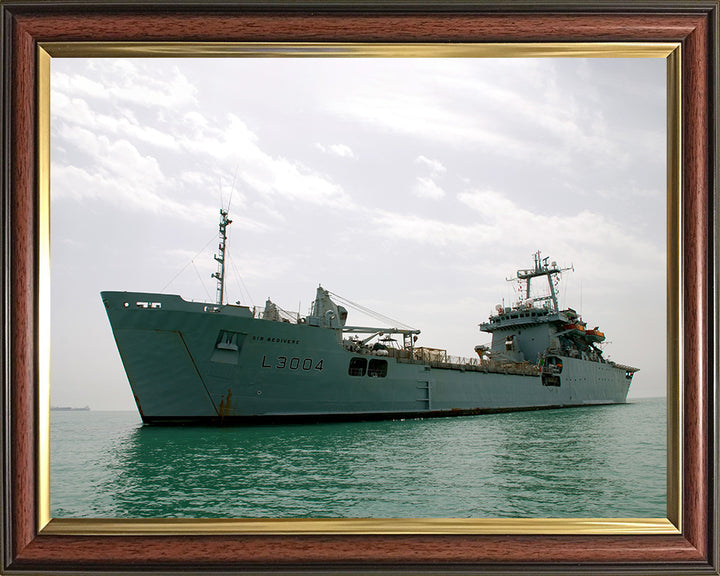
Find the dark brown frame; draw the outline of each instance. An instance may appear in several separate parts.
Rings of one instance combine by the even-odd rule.
[[[615,574],[650,573],[718,574],[717,439],[717,247],[716,243],[718,38],[718,0],[667,0],[581,4],[560,1],[523,3],[407,2],[253,2],[211,0],[205,3],[143,1],[3,0],[0,6],[2,33],[2,163],[0,170],[2,233],[2,438],[2,571],[12,573],[76,571],[251,572],[358,572],[611,573]],[[37,68],[39,43],[83,41],[412,42],[680,42],[682,47],[682,117],[681,270],[683,419],[682,530],[679,534],[645,535],[340,535],[207,535],[89,536],[44,534],[38,528],[38,397],[38,295]]]

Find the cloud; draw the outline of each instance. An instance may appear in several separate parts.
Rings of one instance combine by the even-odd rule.
[[[604,217],[586,209],[574,214],[565,214],[552,211],[548,214],[533,211],[523,208],[506,196],[492,190],[474,190],[458,194],[458,201],[477,212],[481,218],[504,236],[506,244],[527,245],[542,239],[553,237],[558,242],[581,246],[606,247],[613,243],[627,246],[638,243],[629,233]]]
[[[179,150],[178,139],[170,132],[147,125],[141,125],[130,111],[123,113],[112,110],[100,112],[96,104],[91,100],[81,98],[71,92],[65,93],[54,87],[51,97],[53,128],[58,127],[60,131],[72,126],[72,130],[84,130],[99,134],[124,138],[175,151]],[[62,141],[74,139],[70,131],[66,131],[60,133],[56,132]]]
[[[267,196],[279,196],[287,199],[325,205],[330,204],[341,206],[347,203],[349,199],[340,186],[336,184],[301,164],[284,159],[275,159],[265,155],[257,158],[255,163],[242,162],[241,178],[255,190]]]
[[[352,159],[356,158],[356,157],[352,149],[348,145],[340,144],[324,145],[320,143],[315,143],[315,147],[319,150],[324,153],[342,158],[348,158]]]
[[[630,277],[640,274],[655,275],[664,269],[664,254],[662,248],[639,236],[633,235],[633,228],[626,228],[597,213],[584,209],[575,213],[565,214],[552,210],[548,213],[535,212],[524,208],[508,197],[495,191],[485,190],[471,190],[457,195],[457,203],[478,214],[478,220],[469,224],[460,224],[441,219],[389,212],[378,213],[371,221],[375,229],[374,234],[383,235],[397,240],[420,245],[442,247],[452,250],[456,257],[482,253],[487,266],[495,260],[540,249],[554,257],[595,263],[594,270],[587,272],[587,278],[607,279],[603,277],[603,269],[621,270]],[[619,276],[614,282],[622,281]]]
[[[422,177],[416,178],[416,181],[413,190],[414,194],[422,198],[438,200],[444,197],[446,193],[441,187],[430,178]]]
[[[413,189],[413,193],[418,197],[437,200],[443,198],[446,194],[445,190],[434,180],[446,171],[445,166],[440,162],[421,155],[415,159],[415,163],[430,170],[430,177],[417,177]]]
[[[54,92],[71,93],[78,97],[90,98],[119,106],[131,105],[142,108],[166,107],[170,109],[175,109],[195,105],[197,101],[197,89],[176,66],[164,68],[145,66],[141,63],[126,59],[103,59],[97,62],[88,62],[85,74],[56,72],[52,73],[52,88]]]
[[[71,199],[78,202],[87,201],[99,201],[118,209],[175,215],[187,220],[195,220],[201,207],[197,203],[179,202],[174,196],[168,186],[155,158],[141,155],[132,144],[124,140],[114,141],[85,131],[77,134],[96,150],[98,162],[90,168],[54,162],[51,165],[51,180],[53,201]]]
[[[276,198],[312,204],[346,205],[349,201],[341,186],[325,175],[300,161],[270,153],[264,149],[260,138],[243,119],[232,113],[216,118],[198,108],[195,88],[177,68],[153,73],[138,63],[118,60],[104,68],[88,63],[85,73],[55,73],[52,79],[53,190],[55,199],[72,198],[76,201],[88,200],[108,202],[116,207],[156,212],[160,206],[173,207],[169,212],[189,216],[182,206],[194,203],[177,199],[185,193],[199,199],[197,191],[205,192],[217,190],[217,174],[238,173],[238,188],[251,188],[267,199]],[[327,152],[342,157],[355,157],[348,146],[336,144],[326,147]]]
[[[469,149],[474,146],[481,154],[490,154],[496,158],[522,161],[525,166],[532,164],[570,172],[579,162],[596,166],[612,161],[629,169],[632,164],[626,153],[628,136],[614,111],[608,108],[615,94],[597,93],[593,83],[568,82],[568,66],[552,59],[505,59],[497,62],[490,59],[443,61],[445,68],[424,62],[418,64],[426,73],[401,78],[389,74],[383,78],[383,89],[379,89],[379,81],[369,81],[344,94],[339,94],[332,104],[332,112],[344,120],[361,125],[363,129],[414,137],[434,145]]]
[[[485,126],[479,116],[469,122],[466,114],[446,108],[442,103],[423,96],[407,94],[381,95],[356,97],[348,99],[338,114],[352,120],[371,125],[377,130],[415,136],[430,141],[455,144],[471,142],[489,148],[502,150],[512,153],[527,152],[528,148],[522,139],[514,138]]]
[[[511,200],[499,193],[489,190],[476,190],[458,194],[458,200],[462,203],[478,212],[487,219],[496,221],[508,217],[514,218],[518,217],[517,207]],[[526,210],[521,212],[523,215],[527,214]]]
[[[440,162],[438,160],[430,159],[422,155],[420,155],[415,159],[415,163],[423,166],[428,167],[433,174],[438,174],[445,173],[446,169],[444,165]]]
[[[480,243],[484,244],[497,239],[497,232],[492,227],[481,224],[466,226],[436,219],[390,212],[379,212],[370,220],[375,227],[374,234],[385,235],[397,239],[425,245],[443,246],[460,245],[467,247]]]

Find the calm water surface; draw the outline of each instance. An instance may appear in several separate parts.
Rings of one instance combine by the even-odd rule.
[[[439,419],[274,426],[228,427],[143,427],[136,412],[51,412],[51,513],[52,517],[213,517],[390,517],[666,517],[666,406],[665,399],[640,399],[624,405],[524,412]]]

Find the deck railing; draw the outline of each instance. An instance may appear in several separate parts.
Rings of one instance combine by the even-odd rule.
[[[389,354],[389,356],[395,357],[399,363],[428,365],[433,368],[440,369],[505,374],[512,374],[532,376],[540,376],[540,371],[537,365],[526,362],[518,363],[505,361],[491,360],[481,360],[478,358],[467,358],[448,355],[445,360],[436,360],[413,357],[409,355],[397,355]]]

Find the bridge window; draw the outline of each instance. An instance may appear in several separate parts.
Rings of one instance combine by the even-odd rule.
[[[349,369],[349,375],[354,376],[363,376],[366,374],[367,366],[367,360],[364,358],[359,358],[355,357],[350,360]]]

